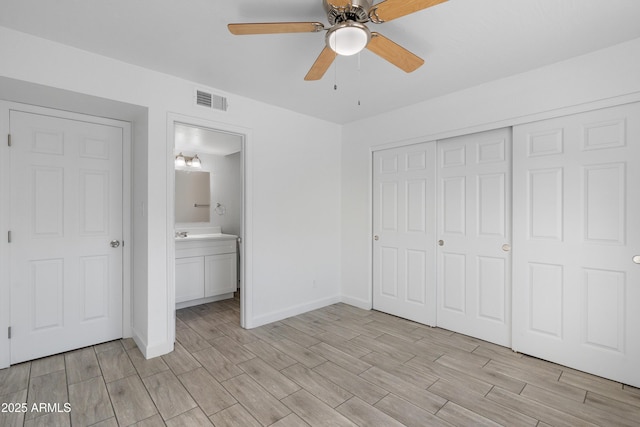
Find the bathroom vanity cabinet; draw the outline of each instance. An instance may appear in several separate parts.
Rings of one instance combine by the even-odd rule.
[[[176,238],[175,262],[176,290],[176,308],[183,308],[208,302],[231,298],[237,287],[237,262],[236,245],[237,235],[215,234],[213,235],[196,235]]]

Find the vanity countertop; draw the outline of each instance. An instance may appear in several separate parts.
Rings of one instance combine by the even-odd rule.
[[[175,239],[176,242],[181,241],[189,241],[212,240],[235,240],[239,236],[221,233],[204,233],[202,234],[189,234],[185,237],[180,237],[176,236]]]
[[[205,227],[183,227],[175,229],[175,241],[192,241],[215,240],[234,240],[238,238],[238,236],[229,234],[223,234],[220,226],[209,226]]]

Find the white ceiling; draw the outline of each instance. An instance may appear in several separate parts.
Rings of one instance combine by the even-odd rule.
[[[232,154],[241,151],[242,137],[238,135],[213,130],[189,125],[179,124],[175,124],[175,149],[176,153],[181,152],[188,155],[199,154],[203,153],[224,156]]]
[[[0,25],[190,80],[205,86],[251,98],[338,123],[346,123],[576,56],[640,37],[640,0],[454,0],[381,25],[368,24],[372,28],[425,59],[425,66],[408,75],[365,49],[360,56],[360,73],[357,57],[340,57],[321,81],[307,83],[303,78],[324,46],[324,33],[234,36],[227,31],[226,23],[235,22],[326,21],[321,0],[191,0],[187,1],[165,0],[0,0]],[[229,108],[234,109],[232,95]]]

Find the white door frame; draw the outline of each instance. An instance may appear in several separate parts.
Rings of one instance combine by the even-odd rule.
[[[123,228],[122,232],[123,246],[123,275],[122,279],[123,287],[123,302],[122,337],[132,337],[132,314],[131,281],[132,269],[131,198],[131,123],[123,121],[19,103],[0,100],[0,134],[2,141],[0,145],[0,228],[2,232],[0,240],[0,368],[8,367],[10,363],[11,347],[7,332],[11,322],[11,306],[10,265],[9,261],[10,247],[7,234],[11,227],[10,220],[11,209],[10,190],[11,177],[10,172],[10,148],[7,141],[10,128],[10,110],[15,110],[44,115],[117,127],[123,130],[122,176]]]
[[[168,336],[171,343],[175,342],[175,241],[174,237],[175,223],[175,157],[174,153],[175,143],[175,125],[179,124],[204,128],[220,132],[234,134],[241,137],[241,145],[242,213],[240,238],[242,242],[239,246],[241,263],[240,274],[240,323],[243,328],[249,329],[253,327],[252,306],[252,227],[251,185],[252,167],[250,145],[251,129],[225,123],[173,113],[168,113],[167,128],[167,222],[166,226],[167,234],[167,275],[168,289],[167,308],[169,315]]]

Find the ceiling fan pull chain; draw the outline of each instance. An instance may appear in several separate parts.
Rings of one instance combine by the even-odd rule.
[[[357,67],[358,75],[358,99],[357,103],[359,107],[361,104],[361,99],[360,101],[362,84],[361,75],[361,54],[359,51],[357,61],[358,69]]]
[[[333,64],[334,70],[334,91],[337,91],[337,61],[334,60]],[[335,57],[337,57],[337,54],[335,54]]]

